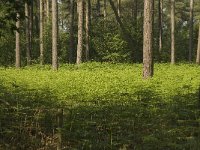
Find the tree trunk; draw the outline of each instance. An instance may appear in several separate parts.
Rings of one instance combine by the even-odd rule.
[[[58,138],[57,145],[57,150],[62,150],[62,135],[63,121],[63,109],[58,109],[57,116],[57,140]]]
[[[152,39],[152,34],[153,30],[152,30],[153,8],[153,0],[145,0],[144,3],[144,24],[143,31],[144,29],[143,38],[143,78],[145,79],[149,78],[153,76],[153,59],[152,44],[153,46]]]
[[[76,63],[78,64],[82,63],[82,59],[83,45],[83,4],[84,6],[83,0],[78,0],[77,8],[78,14],[78,39],[77,52],[77,56]]]
[[[31,1],[30,0],[30,4],[29,9],[30,7],[29,11],[30,9],[29,15],[30,19],[29,17],[29,39],[30,45],[29,43],[30,48],[29,46],[30,52],[30,56],[31,58],[31,53],[33,50],[33,3],[35,2]]]
[[[199,29],[198,42],[197,52],[196,61],[197,64],[200,65],[200,22],[199,24]]]
[[[175,0],[171,0],[171,64],[175,64],[175,37],[174,33],[175,29]]]
[[[73,63],[73,58],[74,48],[75,50],[74,45],[74,0],[70,0],[70,17],[69,15],[70,21],[70,40],[69,55],[69,63]]]
[[[104,6],[103,4],[104,8],[104,20],[107,16],[107,0],[104,0]]]
[[[153,50],[155,49],[155,45],[154,34],[155,36],[154,29],[155,19],[154,15],[156,14],[154,14],[155,8],[155,0],[153,0],[152,3],[152,56],[154,52]]]
[[[89,59],[89,53],[90,45],[89,47],[90,43],[90,27],[91,19],[90,21],[91,13],[91,2],[92,1],[88,0],[86,2],[86,29],[85,27],[86,33],[86,50],[85,57],[87,62]]]
[[[29,66],[31,61],[30,54],[30,43],[29,28],[29,18],[30,20],[29,15],[29,6],[27,1],[25,1],[25,18],[26,30],[25,28],[26,32],[26,55],[27,65]]]
[[[100,0],[97,0],[96,6],[97,12],[97,16],[99,17],[101,13],[101,11]]]
[[[52,0],[52,68],[53,70],[57,70],[58,68],[58,58],[57,53],[58,49],[57,51],[58,33],[58,7],[57,0]]]
[[[46,10],[47,20],[49,20],[50,14],[49,4],[49,0],[46,0]]]
[[[20,24],[20,15],[17,11],[17,15],[16,28],[17,28],[16,33],[16,49],[15,47],[16,55],[16,64],[15,62],[16,68],[20,68],[21,66],[20,50],[20,30],[19,32]]]
[[[193,14],[194,0],[190,0],[190,26],[189,39],[190,37],[189,42],[189,62],[193,61],[192,60],[192,56],[193,46]]]
[[[161,58],[162,48],[162,42],[163,36],[162,38],[163,30],[163,21],[162,23],[163,17],[163,0],[159,0],[158,3],[158,7],[159,19],[158,17],[159,21],[158,19],[159,31],[159,50],[158,51],[159,55],[158,53],[159,58],[159,62]]]
[[[138,33],[138,19],[137,21],[138,13],[138,0],[133,0],[132,7],[132,14],[133,22],[132,20],[134,28],[136,33]],[[132,53],[131,56],[133,60],[137,61],[137,58],[134,56],[138,56],[138,52],[139,51],[135,51],[135,53]],[[135,38],[135,43],[134,44],[135,50],[139,49],[138,48],[138,42],[139,44],[138,39],[139,38]]]
[[[117,0],[117,8],[118,16],[121,17],[121,0]]]
[[[43,36],[43,21],[44,23],[43,18],[43,3],[44,5],[43,0],[40,0],[40,64],[43,65],[44,63],[44,51]]]
[[[47,22],[47,9],[46,0],[43,0],[42,4],[43,2],[43,17],[44,15],[43,20],[45,22]]]
[[[39,35],[39,1],[37,0],[35,1],[36,13],[34,17],[35,17],[35,24],[34,24],[36,31],[36,35]],[[31,2],[33,2],[32,0]]]

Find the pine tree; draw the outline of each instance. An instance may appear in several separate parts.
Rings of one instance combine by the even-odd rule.
[[[26,32],[25,30],[26,34],[26,55],[27,65],[30,65],[31,60],[30,55],[30,38],[29,29],[30,31],[29,24],[29,18],[30,20],[29,11],[29,5],[27,1],[25,1],[25,28]]]
[[[171,4],[170,2],[171,8],[171,64],[175,64],[175,34],[174,36],[175,28],[175,0],[171,0]]]
[[[15,61],[16,68],[20,68],[21,66],[21,58],[20,53],[21,55],[20,46],[20,30],[19,32],[20,28],[20,15],[18,11],[17,9],[17,11],[16,18],[17,16],[16,21],[17,19],[16,23],[16,27],[17,29],[15,33],[16,33],[16,45],[15,49],[16,55],[16,63]],[[15,2],[19,3],[19,0],[18,0]]]
[[[73,63],[73,55],[75,47],[74,46],[74,0],[70,0],[70,12],[69,16],[70,22],[70,26],[69,31],[70,29],[70,38],[69,53],[69,63]]]
[[[153,9],[153,0],[145,0],[144,3],[144,25],[143,30],[144,28],[143,39],[143,78],[145,79],[149,78],[153,76],[153,59],[152,44],[152,31],[153,33],[152,27]]]
[[[83,7],[84,3],[83,5],[83,0],[78,0],[77,6],[78,16],[78,39],[77,52],[77,56],[76,63],[78,64],[82,63],[82,59],[83,47]]]
[[[196,63],[200,65],[200,22],[199,25],[199,29],[198,42],[197,50]]]
[[[159,28],[158,26],[159,30],[159,38],[158,36],[159,42],[159,61],[161,56],[162,51],[163,43],[162,45],[163,39],[163,0],[158,0],[158,24]]]
[[[43,23],[44,25],[43,16],[43,0],[40,0],[40,64],[43,65],[44,63],[44,49],[43,34]]]
[[[90,29],[91,19],[90,21],[91,15],[91,2],[92,1],[88,0],[86,2],[86,20],[85,18],[86,22],[86,28],[85,26],[86,34],[86,54],[85,52],[86,55],[85,56],[87,62],[89,59],[89,55],[90,45],[89,47],[90,43]]]
[[[57,55],[58,51],[57,53],[58,49],[57,47],[58,41],[58,7],[57,0],[52,0],[52,68],[53,70],[57,70],[58,68],[58,57]]]
[[[194,4],[194,0],[190,0],[190,27],[189,31],[190,29],[189,36],[189,62],[193,61],[192,60],[192,56],[193,46],[193,14]]]

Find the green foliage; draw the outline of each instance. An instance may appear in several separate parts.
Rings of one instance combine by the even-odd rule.
[[[44,36],[43,40],[44,38],[44,51],[45,63],[51,63],[52,53],[52,33],[51,35],[52,30],[51,23],[51,18],[48,23],[45,24],[44,33],[43,37]],[[38,48],[39,50],[39,47]]]
[[[64,109],[64,122],[62,131],[63,137],[63,146],[73,149],[129,149],[148,150],[161,149],[180,150],[184,149],[193,150],[198,150],[200,141],[199,119],[199,103],[200,67],[195,65],[181,64],[173,66],[166,64],[155,64],[155,76],[149,80],[141,80],[142,65],[138,64],[133,65],[129,64],[90,63],[86,63],[78,66],[74,65],[61,65],[58,72],[51,71],[51,66],[40,67],[36,65],[19,70],[11,68],[0,68],[0,122],[1,128],[0,133],[0,137],[4,137],[0,141],[0,146],[9,149],[15,148],[22,149],[38,148],[55,149],[54,130],[56,129],[55,110],[61,107]],[[47,139],[54,141],[54,143],[49,144]]]
[[[58,43],[59,47],[58,45],[59,51],[59,57],[60,55],[59,60],[59,62],[63,63],[68,62],[69,54],[69,44],[66,43],[69,43],[69,34],[65,31],[60,31],[59,38],[59,45]]]
[[[15,57],[14,54],[15,54],[14,52],[15,48],[14,46],[15,42],[14,44],[15,40],[13,34],[7,34],[4,32],[5,33],[4,36],[0,36],[0,54],[1,52],[0,59],[0,65],[8,66],[6,65],[12,65]]]
[[[96,26],[92,27],[96,29],[93,30],[91,37],[92,35],[91,41],[92,39],[92,47],[95,55],[96,59],[97,60],[109,62],[127,62],[127,59],[130,58],[130,51],[128,48],[127,42],[123,39],[118,29],[117,24],[110,20],[106,20],[105,22],[99,22]]]
[[[0,7],[0,37],[4,35],[2,32],[4,30],[11,30],[8,32],[16,30],[15,23],[16,19],[17,21],[16,13],[17,11],[20,15],[20,18],[17,19],[24,19],[24,9],[23,5],[24,1],[20,1],[16,2],[15,0],[1,0]]]

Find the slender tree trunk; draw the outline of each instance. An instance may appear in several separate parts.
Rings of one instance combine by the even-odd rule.
[[[171,0],[171,64],[175,64],[175,34],[174,36],[175,28],[175,0]]]
[[[26,16],[25,20],[26,24],[25,22],[26,26],[26,57],[28,67],[30,64],[31,59],[30,56],[30,44],[29,29],[29,18],[30,20],[29,15],[29,8],[28,3],[29,2],[25,1],[25,18]]]
[[[43,65],[44,63],[44,51],[43,36],[43,22],[44,24],[43,17],[43,3],[44,5],[43,0],[40,0],[40,64]]]
[[[90,60],[89,59],[89,53],[90,45],[89,47],[90,43],[90,27],[91,19],[90,21],[91,11],[91,2],[92,1],[88,0],[86,2],[86,29],[85,27],[86,33],[86,51],[85,55],[86,53],[85,59],[86,57],[86,61]]]
[[[62,150],[62,135],[63,121],[63,109],[60,109],[59,107],[57,114],[57,137],[58,141],[57,142],[57,150]]]
[[[70,18],[69,16],[70,20],[70,41],[69,56],[69,63],[73,63],[73,55],[75,47],[74,46],[74,0],[70,0]]]
[[[189,62],[193,61],[192,60],[192,56],[193,46],[193,14],[194,0],[190,0],[190,30],[189,34],[190,32],[189,38],[190,36],[189,43]]]
[[[117,6],[118,16],[121,17],[121,0],[117,0]]]
[[[158,20],[159,30],[159,51],[158,49],[159,56],[159,60],[161,59],[160,56],[161,58],[162,48],[162,42],[163,36],[162,38],[163,32],[163,21],[162,23],[163,17],[163,0],[159,0],[158,3],[158,10],[159,16]]]
[[[104,6],[103,4],[104,8],[104,12],[103,10],[104,14],[104,20],[107,16],[107,0],[104,0]]]
[[[35,17],[35,21],[34,25],[36,30],[36,35],[39,35],[39,0],[36,0],[35,2],[36,12],[35,16],[33,17]],[[32,1],[31,0],[31,2],[32,2]]]
[[[200,65],[200,22],[199,24],[199,30],[198,41],[197,54],[196,59],[196,63]]]
[[[155,43],[154,36],[155,35],[154,31],[155,17],[154,18],[155,12],[155,0],[152,0],[152,55],[153,55],[155,47]]]
[[[77,56],[76,63],[78,64],[82,63],[82,59],[83,47],[83,4],[84,6],[83,0],[78,0],[77,8],[78,14],[78,39],[77,52]]]
[[[45,22],[47,22],[47,9],[46,0],[43,0],[42,4],[43,2],[43,17],[44,15],[43,20]]]
[[[47,20],[49,20],[50,16],[50,11],[49,7],[50,3],[49,0],[46,0],[46,12]]]
[[[132,14],[133,12],[132,16],[133,20],[133,24],[135,28],[135,32],[138,33],[138,18],[137,20],[138,14],[138,0],[133,0],[133,6],[132,10],[133,8],[132,12],[133,10]],[[132,55],[133,56],[131,56],[133,60],[137,61],[137,60],[136,56],[138,56],[138,51],[135,51],[135,55],[133,52]],[[135,38],[135,50],[139,49],[138,48],[138,42],[139,44],[138,39],[139,38]]]
[[[58,48],[57,50],[58,38],[58,7],[57,0],[52,0],[52,68],[53,70],[57,70],[58,68],[58,58],[57,54]]]
[[[101,11],[100,0],[97,0],[96,6],[97,12],[97,16],[99,17],[101,13]]]
[[[153,56],[152,45],[153,47],[152,38],[152,33],[153,33],[152,29],[153,9],[153,0],[145,0],[144,3],[144,25],[143,30],[144,28],[143,39],[143,78],[145,79],[149,78],[153,76]]]
[[[29,39],[30,45],[29,43],[30,48],[29,46],[30,52],[30,59],[31,57],[31,53],[33,50],[33,6],[34,2],[32,1],[30,1],[29,11],[30,9],[29,15],[30,19],[29,17]]]
[[[121,19],[118,14],[118,12],[113,1],[111,0],[109,0],[111,7],[115,15],[117,21],[122,31],[123,32],[127,34],[126,28],[124,26]]]
[[[15,62],[16,68],[20,68],[21,66],[21,61],[20,52],[21,54],[20,49],[20,30],[19,32],[20,24],[20,15],[17,11],[17,15],[16,28],[17,28],[16,35],[16,49],[15,47],[16,55],[16,64]]]

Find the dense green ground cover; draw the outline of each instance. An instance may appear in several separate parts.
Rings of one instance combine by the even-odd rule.
[[[180,64],[173,66],[166,64],[155,64],[155,76],[149,80],[142,80],[142,64],[124,64],[88,63],[77,66],[71,65],[62,65],[58,72],[52,72],[50,66],[41,67],[37,66],[28,67],[18,70],[11,68],[0,68],[0,128],[0,148],[15,149],[26,149],[32,147],[33,150],[40,147],[54,148],[56,139],[53,135],[56,126],[55,115],[56,109],[62,107],[64,111],[64,115],[62,132],[63,140],[63,146],[67,149],[132,149],[151,150],[160,149],[164,150],[183,149],[199,150],[200,144],[200,97],[199,93],[200,77],[200,67],[196,65],[186,64]]]

